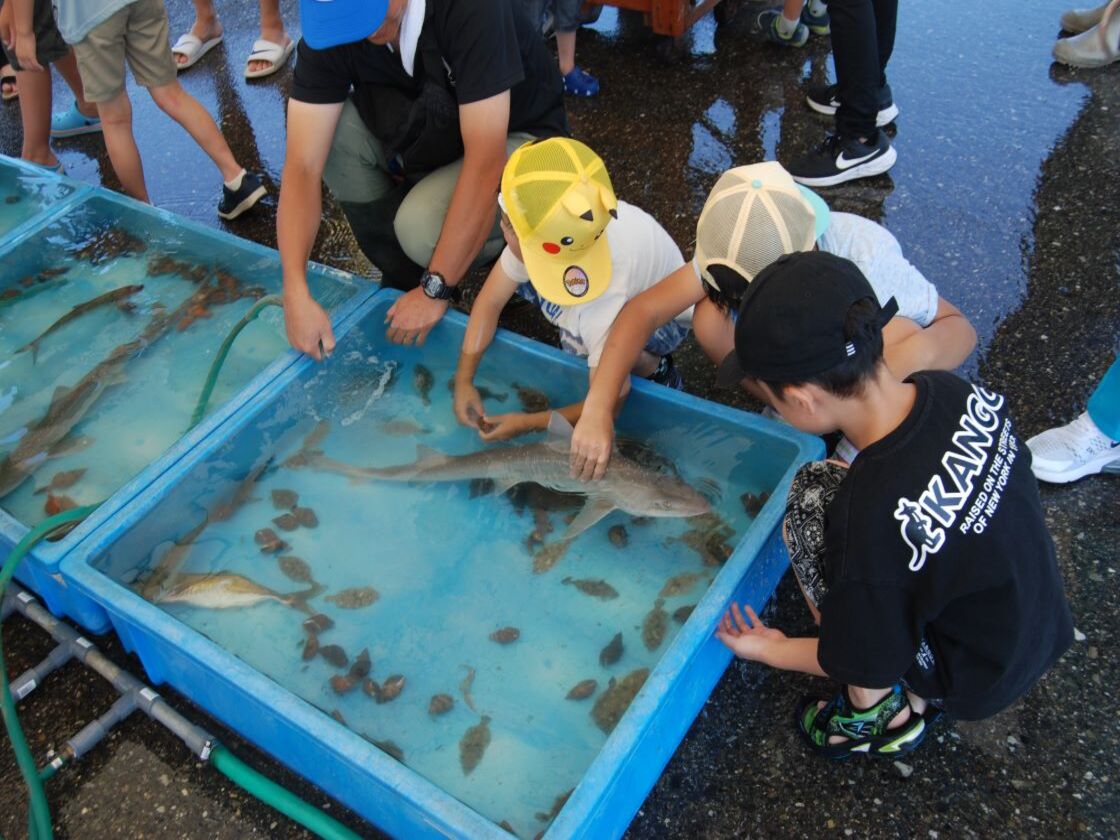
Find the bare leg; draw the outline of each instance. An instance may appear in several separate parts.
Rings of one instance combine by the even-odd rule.
[[[96,103],[102,121],[103,135],[110,160],[126,194],[140,201],[150,203],[144,179],[142,164],[132,131],[132,113],[131,104],[126,91],[122,89],[118,95],[106,102]]]
[[[45,71],[17,71],[17,82],[21,95],[19,100],[23,132],[23,139],[21,157],[29,162],[52,167],[58,164],[58,160],[49,144],[49,137],[52,103],[52,78],[49,69]]]
[[[98,109],[95,103],[88,102],[84,97],[84,91],[82,81],[78,69],[75,55],[72,48],[65,57],[56,61],[53,65],[64,79],[74,95],[78,110],[84,116],[91,118],[97,116]]]
[[[157,106],[183,127],[217,166],[224,181],[232,180],[242,171],[220,130],[210,115],[193,96],[187,93],[176,80],[166,85],[148,88]]]
[[[577,33],[574,30],[570,32],[557,32],[556,37],[559,66],[561,75],[566,75],[574,69],[575,65],[576,37]]]
[[[291,40],[286,31],[279,7],[279,0],[260,0],[260,13],[261,17],[260,38],[284,46]],[[248,63],[248,70],[255,72],[268,68],[270,62],[253,60]]]
[[[191,27],[190,31],[204,43],[223,34],[223,29],[214,7],[213,0],[194,0],[195,20]],[[175,54],[176,64],[181,65],[186,63],[187,57],[180,54]]]

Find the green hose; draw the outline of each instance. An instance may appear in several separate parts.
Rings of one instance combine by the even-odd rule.
[[[243,329],[259,315],[268,306],[282,306],[282,297],[278,295],[267,295],[258,300],[254,304],[224,339],[212,364],[201,392],[189,425],[187,431],[193,428],[203,419],[219,374],[234,341]]]
[[[40,774],[19,722],[4,662],[2,641],[0,637],[0,712],[20,770],[28,789],[30,803],[28,832],[30,840],[51,840],[53,832],[49,808]],[[85,518],[98,507],[99,503],[65,511],[46,519],[30,530],[8,555],[0,572],[0,602],[19,563],[36,544],[60,527]]]
[[[221,745],[215,745],[209,757],[209,763],[233,782],[255,797],[326,840],[359,840],[359,836],[320,810],[251,768]]]

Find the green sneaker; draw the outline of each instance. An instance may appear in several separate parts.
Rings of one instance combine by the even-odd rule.
[[[803,22],[798,22],[793,33],[787,37],[782,34],[778,25],[780,11],[775,9],[763,10],[758,16],[756,22],[757,29],[763,33],[767,40],[786,47],[803,47],[809,39],[809,29]]]
[[[819,700],[806,698],[799,706],[798,725],[800,731],[814,751],[829,758],[845,758],[855,753],[884,756],[893,756],[914,750],[924,738],[926,723],[924,717],[913,710],[901,685],[897,683],[883,700],[866,710],[858,710],[852,705],[846,686],[837,696],[822,707],[818,707]],[[888,728],[889,723],[903,710],[910,708],[910,718],[903,724],[894,728]],[[838,736],[848,739],[837,743],[829,743],[832,736]]]

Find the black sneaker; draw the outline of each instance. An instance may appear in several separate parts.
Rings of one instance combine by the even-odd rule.
[[[807,103],[812,110],[830,116],[834,116],[840,104],[837,96],[838,84],[826,85],[811,87],[806,98]],[[893,102],[892,94],[889,84],[882,87],[879,92],[879,110],[876,117],[876,127],[883,127],[894,121],[899,116],[899,109]]]
[[[807,186],[823,187],[836,185],[852,180],[878,175],[890,170],[898,156],[883,131],[879,131],[877,139],[864,143],[856,139],[845,139],[832,135],[810,153],[798,159],[786,168],[795,181]]]
[[[235,191],[223,186],[223,196],[218,208],[218,214],[222,219],[229,220],[235,219],[253,207],[267,192],[259,177],[251,173],[245,172],[240,188]]]

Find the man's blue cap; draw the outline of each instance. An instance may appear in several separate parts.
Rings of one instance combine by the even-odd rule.
[[[384,20],[388,9],[388,0],[301,0],[300,5],[301,26],[303,38],[308,45],[316,50],[362,41],[375,32]]]

